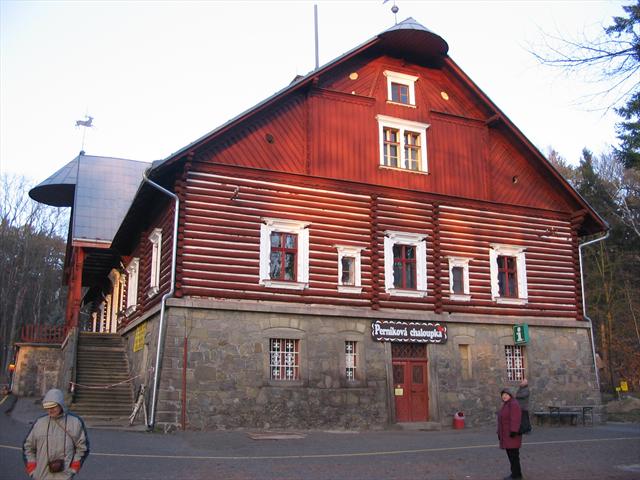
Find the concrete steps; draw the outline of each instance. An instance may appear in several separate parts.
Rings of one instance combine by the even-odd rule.
[[[131,412],[133,405],[133,391],[131,383],[121,383],[129,378],[129,371],[122,338],[116,334],[101,334],[82,332],[79,336],[77,353],[76,374],[74,400],[71,406],[71,411],[83,416],[89,425],[96,424],[122,424]]]

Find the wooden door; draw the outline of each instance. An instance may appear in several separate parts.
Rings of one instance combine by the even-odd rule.
[[[428,420],[428,400],[427,377],[427,361],[414,359],[410,360],[393,359],[393,364],[394,398],[395,396],[396,418],[396,422],[415,422]]]

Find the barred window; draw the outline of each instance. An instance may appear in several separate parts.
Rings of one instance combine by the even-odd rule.
[[[507,375],[509,381],[522,381],[525,377],[525,369],[524,362],[523,347],[519,345],[507,345],[505,348]]]
[[[272,339],[270,341],[270,378],[274,380],[299,380],[299,340],[295,339]]]
[[[358,366],[358,362],[357,341],[345,341],[345,365],[346,367],[345,372],[347,380],[356,380],[356,369]]]

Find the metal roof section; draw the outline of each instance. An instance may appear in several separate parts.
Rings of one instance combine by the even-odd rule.
[[[383,47],[421,55],[427,58],[436,58],[441,59],[445,57],[448,51],[448,45],[442,37],[429,30],[414,19],[410,17],[361,44],[304,76],[298,76],[288,85],[271,96],[228,121],[157,163],[153,163],[151,175],[158,169],[162,167],[205,142],[248,116],[261,110],[285,95],[313,81],[314,78],[321,75],[338,64],[380,42]]]
[[[39,202],[58,207],[72,207],[71,230],[72,240],[103,242],[110,244],[136,193],[144,172],[150,164],[145,162],[116,158],[86,155],[82,152],[77,157],[30,191],[30,197]]]
[[[77,157],[57,171],[48,178],[33,188],[28,192],[30,197],[37,202],[57,207],[71,207],[73,203],[76,181],[77,183],[78,157]]]
[[[143,172],[150,166],[147,162],[105,157],[80,156],[78,166],[78,180],[75,194],[72,224],[72,240],[104,241],[110,244],[132,201],[142,179]]]

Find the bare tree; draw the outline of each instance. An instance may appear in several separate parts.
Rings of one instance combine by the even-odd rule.
[[[57,323],[63,320],[62,316],[65,298],[62,289],[62,274],[64,265],[65,243],[63,236],[66,229],[66,220],[67,212],[63,209],[48,207],[32,200],[27,196],[31,185],[24,177],[4,174],[1,176],[0,207],[0,364],[3,374],[11,357],[11,346],[17,340],[20,327],[28,323],[38,324]]]

